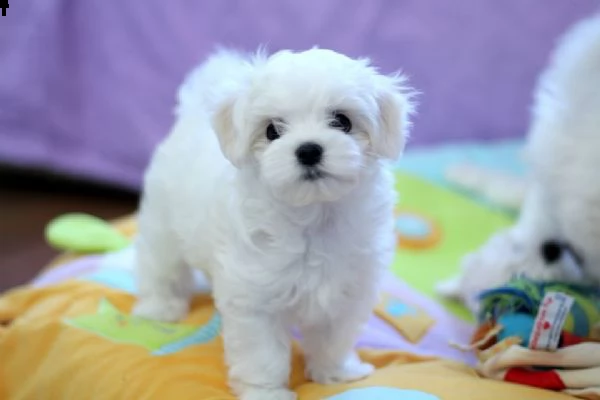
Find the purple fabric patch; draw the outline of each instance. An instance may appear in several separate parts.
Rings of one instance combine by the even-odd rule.
[[[395,328],[374,315],[367,325],[366,329],[358,344],[359,347],[386,349],[395,349],[425,356],[436,356],[463,362],[473,365],[476,361],[472,353],[465,353],[449,346],[449,342],[467,343],[473,331],[474,326],[449,313],[444,307],[427,297],[390,274],[385,281],[383,290],[407,304],[420,308],[436,321],[421,341],[415,344],[408,342],[399,334]]]
[[[82,257],[68,263],[51,269],[34,279],[31,284],[34,287],[43,287],[59,283],[67,280],[76,278],[94,271],[98,268],[103,258],[101,255],[93,255],[91,256]]]
[[[155,144],[166,134],[172,122],[175,92],[187,71],[219,44],[251,50],[264,43],[274,50],[284,48],[305,49],[316,44],[355,56],[370,56],[385,73],[401,68],[409,74],[414,85],[423,93],[412,137],[413,145],[460,139],[494,139],[519,136],[526,132],[532,88],[558,35],[576,20],[598,9],[597,0],[465,0],[452,2],[428,0],[266,0],[262,1],[154,0],[25,0],[12,2],[6,16],[0,19],[0,161],[29,166],[34,165],[136,188]]]

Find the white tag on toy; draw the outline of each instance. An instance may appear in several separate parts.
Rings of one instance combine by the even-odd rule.
[[[562,331],[574,301],[572,297],[560,292],[548,292],[545,296],[538,311],[529,340],[529,348],[533,349],[555,351],[558,347]]]

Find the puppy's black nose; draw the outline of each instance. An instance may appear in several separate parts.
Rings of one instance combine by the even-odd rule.
[[[295,153],[298,160],[302,165],[307,166],[313,166],[317,164],[322,160],[323,150],[322,146],[316,143],[312,142],[306,142],[301,145],[297,148]]]
[[[552,264],[556,262],[561,258],[563,251],[563,247],[559,242],[552,240],[548,240],[543,243],[541,247],[541,253],[542,257],[547,264]]]

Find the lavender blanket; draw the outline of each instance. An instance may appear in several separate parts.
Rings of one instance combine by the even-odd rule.
[[[282,48],[302,49],[317,44],[355,56],[370,55],[385,73],[403,67],[423,94],[414,132],[414,145],[465,138],[482,139],[518,136],[526,130],[530,94],[536,75],[543,65],[556,38],[569,24],[595,10],[597,0],[464,0],[457,2],[426,0],[250,0],[246,1],[172,0],[23,0],[12,1],[5,17],[0,17],[0,162],[42,167],[131,187],[138,186],[150,152],[171,125],[175,89],[187,71],[219,43],[251,50],[263,42],[274,50]]]

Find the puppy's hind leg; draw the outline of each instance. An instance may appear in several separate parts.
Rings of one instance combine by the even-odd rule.
[[[191,270],[182,260],[175,242],[175,236],[156,228],[149,230],[142,230],[140,235],[136,241],[136,271],[139,293],[137,303],[132,311],[134,315],[150,319],[167,322],[173,322],[181,319],[187,314],[193,287],[193,278]]]

